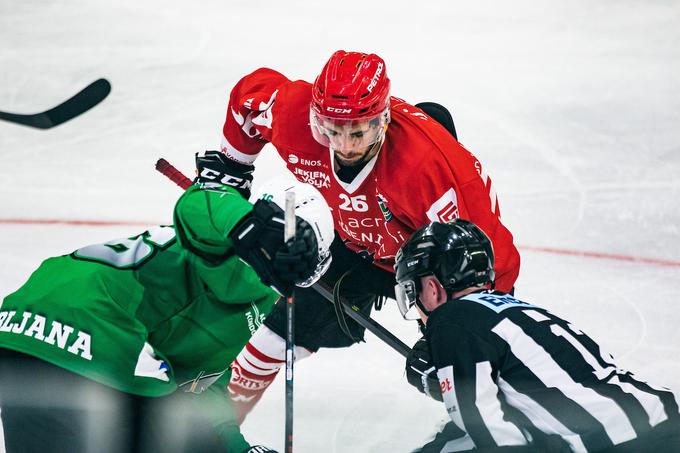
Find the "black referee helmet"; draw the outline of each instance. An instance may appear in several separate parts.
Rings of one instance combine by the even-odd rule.
[[[396,289],[398,306],[404,316],[417,301],[420,290],[420,277],[433,274],[446,290],[448,297],[454,292],[470,287],[493,283],[495,278],[493,249],[491,242],[485,233],[472,222],[462,219],[456,219],[447,223],[433,222],[417,230],[402,246],[397,255],[395,265],[397,285]]]

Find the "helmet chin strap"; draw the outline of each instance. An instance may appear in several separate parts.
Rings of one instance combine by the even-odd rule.
[[[416,300],[416,304],[419,309],[421,310],[424,315],[429,317],[429,316],[431,313],[431,311],[426,309],[423,303],[421,301],[419,296]]]

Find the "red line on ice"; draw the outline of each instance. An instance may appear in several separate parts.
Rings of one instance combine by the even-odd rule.
[[[0,218],[0,224],[21,225],[63,225],[86,226],[106,226],[129,225],[141,225],[143,226],[156,225],[156,222],[125,221],[107,220],[78,220],[56,219],[4,219]]]
[[[668,260],[633,256],[607,253],[574,250],[553,248],[549,247],[519,246],[520,249],[535,252],[563,255],[578,256],[587,258],[612,260],[672,267],[680,267],[680,261]],[[147,222],[123,220],[122,221],[108,220],[77,220],[55,219],[4,219],[0,218],[0,224],[27,225],[60,225],[91,226],[95,227],[102,226],[133,225],[139,225],[143,226],[156,225],[158,222]]]
[[[548,247],[520,246],[518,248],[529,251],[565,255],[577,256],[589,258],[602,259],[632,262],[637,263],[652,264],[661,266],[680,267],[680,261],[678,261],[640,257],[625,255],[606,253],[561,249]]]

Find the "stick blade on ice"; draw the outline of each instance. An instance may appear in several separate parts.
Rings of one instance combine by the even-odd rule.
[[[57,126],[78,116],[87,111],[101,102],[108,96],[111,90],[111,85],[107,79],[100,78],[89,85],[69,99],[58,105],[44,112],[33,114],[19,114],[0,111],[0,119],[18,124],[41,129],[48,129]]]

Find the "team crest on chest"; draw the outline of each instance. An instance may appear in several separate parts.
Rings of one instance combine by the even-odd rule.
[[[377,194],[376,198],[381,211],[385,219],[386,223],[391,221],[393,216],[386,204],[387,203],[387,199],[383,196],[381,194]]]

